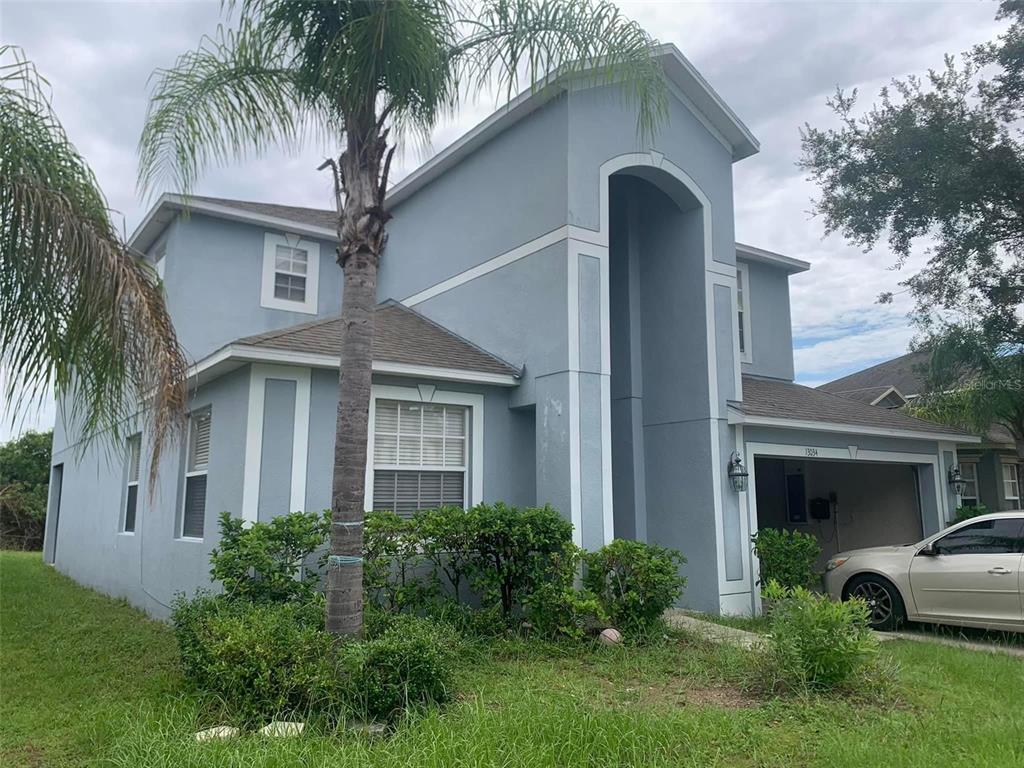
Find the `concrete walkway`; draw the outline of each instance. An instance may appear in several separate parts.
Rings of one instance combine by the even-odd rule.
[[[903,631],[881,633],[875,633],[881,641],[896,640],[904,640],[941,645],[979,652],[998,653],[1024,658],[1024,646],[995,642],[989,643],[949,637],[944,637],[921,631]]]
[[[699,619],[680,609],[670,609],[663,614],[666,621],[672,627],[686,631],[713,642],[728,644],[743,648],[749,649],[761,647],[765,641],[764,637],[755,633]]]
[[[665,612],[664,617],[670,626],[693,634],[716,643],[724,643],[747,649],[761,648],[767,640],[763,635],[699,619],[683,609],[671,609]],[[876,632],[875,636],[882,642],[904,640],[942,645],[979,652],[1000,653],[1024,659],[1024,646],[1019,646],[996,642],[990,643],[938,636],[930,633],[903,630],[896,632]]]

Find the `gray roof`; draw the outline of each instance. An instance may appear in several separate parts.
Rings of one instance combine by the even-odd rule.
[[[925,376],[930,354],[928,350],[919,350],[876,365],[824,384],[817,388],[823,391],[834,393],[845,393],[875,387],[888,387],[893,386],[905,397],[911,397],[923,392]]]
[[[941,435],[970,435],[955,428],[912,417],[898,410],[881,408],[845,397],[789,382],[765,379],[743,375],[743,401],[739,405],[745,415],[836,423],[840,424],[881,429],[911,431]]]
[[[454,369],[490,374],[520,376],[521,370],[484,350],[413,310],[397,302],[387,301],[378,305],[375,312],[374,361]],[[232,344],[299,352],[337,356],[340,347],[341,317],[331,317],[239,339]]]
[[[257,214],[295,221],[302,223],[334,230],[337,225],[337,213],[333,210],[310,208],[205,196],[194,195],[189,199],[242,210]]]

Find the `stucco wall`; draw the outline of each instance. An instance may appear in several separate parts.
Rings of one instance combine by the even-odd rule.
[[[794,377],[793,349],[788,274],[784,271],[761,263],[741,261],[746,266],[750,283],[746,296],[747,310],[750,314],[751,362],[742,362],[742,372],[767,377],[792,381]]]

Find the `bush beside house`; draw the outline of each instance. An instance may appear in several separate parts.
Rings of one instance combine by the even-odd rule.
[[[0,445],[0,549],[42,550],[47,505],[52,439],[53,431],[41,433],[30,431],[11,441]]]
[[[815,564],[821,554],[821,547],[813,536],[798,531],[764,528],[751,537],[754,552],[760,563],[760,585],[767,585],[773,581],[785,588],[811,588],[817,584],[818,578],[815,572]]]

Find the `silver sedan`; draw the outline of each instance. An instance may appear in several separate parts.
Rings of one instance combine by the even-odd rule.
[[[961,522],[915,544],[861,549],[839,553],[829,560],[824,578],[825,589],[834,599],[841,600],[858,597],[866,601],[871,611],[871,624],[874,629],[893,630],[906,620],[1024,632],[1024,510],[983,515]]]

